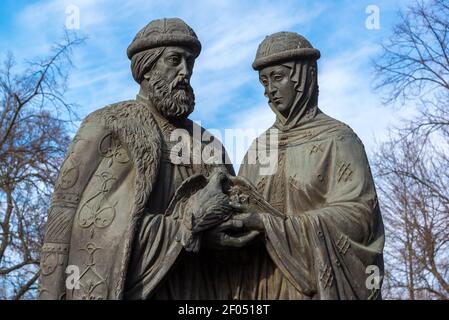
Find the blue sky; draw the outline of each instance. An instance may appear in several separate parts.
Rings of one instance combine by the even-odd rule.
[[[379,94],[372,91],[372,71],[370,60],[379,53],[381,41],[387,38],[397,19],[397,11],[404,8],[410,1],[365,0],[355,1],[300,1],[296,0],[272,1],[220,1],[202,0],[198,1],[140,0],[135,1],[76,0],[2,1],[0,9],[0,53],[5,54],[8,49],[13,52],[18,62],[48,53],[51,44],[59,39],[68,16],[66,10],[71,4],[79,8],[80,27],[76,32],[89,37],[86,43],[74,50],[74,61],[76,68],[71,71],[66,99],[79,105],[78,114],[83,117],[94,110],[114,102],[134,98],[139,88],[132,78],[126,53],[127,47],[137,31],[151,20],[164,17],[181,17],[196,31],[204,49],[196,62],[192,82],[196,96],[196,108],[191,117],[207,128],[222,130],[226,128],[252,128],[260,130],[268,128],[274,120],[274,116],[268,106],[256,72],[252,70],[251,65],[258,45],[266,35],[280,31],[295,31],[307,37],[313,45],[321,51],[321,58],[318,63],[320,92],[319,105],[324,112],[350,125],[361,138],[369,155],[374,151],[376,143],[386,138],[388,127],[397,123],[400,118],[410,116],[414,111],[413,107],[394,108],[382,106]],[[380,29],[370,30],[364,25],[368,15],[365,11],[368,5],[378,6],[380,15]],[[237,166],[243,155],[244,150],[233,150],[230,156]],[[228,149],[232,150],[228,140],[224,142]]]

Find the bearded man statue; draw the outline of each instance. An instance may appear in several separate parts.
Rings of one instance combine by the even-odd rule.
[[[381,299],[380,290],[383,274],[383,258],[384,230],[373,179],[362,142],[347,125],[328,116],[318,108],[317,60],[321,54],[304,37],[292,32],[280,32],[269,36],[260,44],[252,67],[257,71],[270,107],[277,117],[274,125],[255,141],[246,155],[240,168],[239,177],[254,187],[258,195],[272,206],[258,211],[243,203],[241,207],[244,212],[232,217],[244,229],[261,233],[257,241],[244,248],[251,257],[241,264],[240,280],[236,280],[237,299]],[[263,174],[266,164],[259,160],[258,156],[267,152],[276,154],[276,169],[270,174]],[[221,246],[232,247],[231,243],[222,240]],[[276,139],[275,144],[270,138],[274,135]],[[249,199],[260,199],[254,195]]]
[[[233,173],[221,144],[214,144],[218,155],[214,161],[204,161],[193,152],[183,153],[181,161],[176,161],[178,153],[173,147],[179,143],[170,138],[178,129],[187,133],[186,151],[200,145],[200,152],[207,145],[200,139],[205,130],[187,118],[194,108],[194,93],[190,83],[194,63],[201,50],[201,45],[194,31],[182,20],[173,18],[152,21],[139,32],[127,49],[133,77],[141,86],[136,99],[113,104],[87,115],[73,140],[57,179],[49,213],[41,259],[40,297],[44,299],[201,299],[223,299],[231,297],[231,289],[227,290],[227,272],[226,261],[219,261],[207,250],[200,250],[202,232],[228,218],[231,211],[228,197],[222,193],[221,184],[226,173]],[[184,182],[199,175],[208,178],[200,192],[191,195],[182,187]],[[172,203],[174,198],[188,200],[180,203]],[[174,197],[180,187],[182,196]],[[194,131],[201,132],[198,138]]]

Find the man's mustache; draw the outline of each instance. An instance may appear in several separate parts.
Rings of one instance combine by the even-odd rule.
[[[190,85],[188,79],[182,76],[177,76],[179,77],[175,78],[169,86],[169,91],[171,92],[174,90],[181,90],[186,91],[188,90]]]

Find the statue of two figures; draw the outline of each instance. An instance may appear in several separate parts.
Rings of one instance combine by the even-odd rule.
[[[212,146],[195,138],[195,131],[206,132],[188,118],[194,107],[195,97],[190,81],[195,60],[201,51],[201,45],[194,31],[181,19],[153,20],[137,33],[127,50],[133,77],[141,87],[136,99],[109,105],[90,114],[83,122],[71,145],[60,171],[50,209],[41,260],[40,298],[45,299],[379,299],[383,272],[382,256],[384,232],[373,180],[362,143],[349,127],[323,113],[318,107],[317,61],[321,54],[304,37],[292,32],[279,32],[266,37],[259,46],[253,65],[258,74],[270,107],[276,115],[276,122],[250,146],[236,177],[221,144],[216,142],[211,150],[213,161],[199,160],[190,155],[182,161],[173,161],[175,142],[171,137],[178,130],[185,132],[188,148],[198,147],[203,151]],[[259,157],[265,154],[274,155],[274,169],[267,173]],[[374,266],[379,271],[373,286],[367,284],[367,269]]]

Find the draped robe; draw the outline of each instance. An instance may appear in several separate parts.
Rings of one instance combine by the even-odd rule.
[[[147,101],[139,99],[117,103],[96,111],[86,117],[76,135],[60,170],[48,216],[46,231],[41,257],[40,299],[109,299],[165,297],[192,297],[184,285],[194,277],[192,289],[207,288],[202,297],[215,298],[219,293],[215,293],[212,282],[206,280],[206,286],[200,277],[205,270],[195,266],[199,263],[193,255],[185,252],[181,243],[183,212],[165,212],[168,202],[176,189],[184,179],[196,173],[209,175],[216,170],[228,170],[233,175],[232,167],[225,167],[222,161],[205,163],[200,159],[189,166],[170,163],[169,133],[166,128],[170,126]],[[193,136],[194,128],[202,134],[205,130],[186,119],[175,128],[187,130],[191,147],[194,139],[203,148],[208,142],[203,143]],[[163,289],[163,283],[174,284],[185,290],[174,296]],[[222,275],[223,262],[214,264],[210,258],[211,263],[209,269]],[[194,270],[188,273],[172,271],[177,264]],[[224,290],[220,293],[230,297],[229,291]],[[218,152],[213,156],[224,156],[224,152]]]
[[[236,253],[221,254],[201,248],[200,252],[193,253],[178,249],[177,257],[166,276],[162,279],[156,276],[160,264],[155,262],[165,260],[164,255],[175,255],[167,250],[174,238],[172,218],[163,215],[170,201],[183,181],[194,174],[210,175],[212,170],[209,166],[199,165],[203,159],[190,160],[197,165],[175,164],[170,161],[170,150],[174,150],[174,143],[170,141],[170,134],[177,128],[157,116],[156,120],[160,123],[162,135],[162,154],[160,168],[156,183],[157,187],[152,193],[144,216],[137,230],[132,252],[125,291],[125,299],[232,299],[233,278],[231,272],[232,256]],[[234,174],[232,167],[225,167],[230,174]],[[199,156],[192,151],[192,157]]]
[[[288,116],[284,117],[270,104],[277,117],[275,124],[253,143],[249,152],[274,152],[273,146],[269,144],[271,129],[275,129],[279,137],[275,147],[278,153],[277,169],[273,175],[261,175],[266,165],[257,159],[253,163],[247,153],[238,174],[253,183],[268,202],[284,214],[284,218],[261,212],[265,228],[265,238],[245,249],[246,255],[251,257],[241,267],[236,296],[241,299],[381,299],[380,288],[383,276],[383,260],[384,230],[372,175],[362,142],[348,126],[328,116],[317,108],[318,89],[316,79],[316,70],[310,62],[286,64],[292,68],[292,79],[297,83],[297,98]],[[376,270],[375,278],[367,278],[372,274],[372,270]]]

